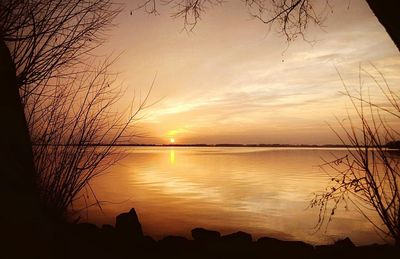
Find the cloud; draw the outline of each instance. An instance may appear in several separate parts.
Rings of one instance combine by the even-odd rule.
[[[145,28],[125,24],[122,31],[117,39],[129,39],[133,46],[122,59],[122,64],[129,72],[127,76],[132,86],[147,85],[157,71],[158,73],[153,99],[164,97],[163,101],[154,106],[142,123],[156,137],[164,137],[171,133],[194,140],[234,140],[241,141],[274,139],[282,141],[289,138],[293,141],[303,142],[318,141],[312,136],[319,136],[318,142],[330,142],[332,133],[324,122],[346,113],[346,98],[338,92],[344,90],[338,71],[350,87],[358,85],[359,64],[369,67],[370,62],[376,65],[392,86],[400,86],[400,57],[396,48],[365,2],[366,1],[352,1],[349,10],[346,3],[338,1],[323,29],[315,28],[309,32],[310,37],[316,39],[315,44],[311,45],[301,40],[294,43],[287,49],[283,38],[271,33],[265,37],[266,27],[255,21],[248,22],[248,16],[241,4],[233,1],[224,8],[212,10],[196,29],[195,33],[189,35],[180,33],[177,20],[173,23],[165,16],[152,20],[142,16],[138,17],[137,23],[145,22]],[[293,137],[293,129],[298,131]],[[366,86],[371,83],[365,79]]]

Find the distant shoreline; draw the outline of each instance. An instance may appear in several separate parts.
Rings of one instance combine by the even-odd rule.
[[[95,143],[96,144],[89,143],[84,145],[88,146],[99,147],[105,146],[126,147],[162,147],[160,148],[167,147],[212,147],[210,148],[217,147],[242,147],[247,148],[245,147],[276,148],[357,148],[354,146],[349,145],[331,144],[325,144],[321,145],[313,144],[127,144],[123,143],[119,144]],[[386,146],[387,149],[392,150],[399,150],[400,148],[390,146]],[[79,146],[79,144],[73,144],[65,145],[59,144],[61,145],[50,145],[53,146]],[[38,146],[45,145],[43,144],[32,144]],[[372,148],[377,148],[375,147],[369,147]]]
[[[311,145],[303,144],[298,145],[294,144],[123,144],[125,143],[119,144],[95,143],[89,143],[87,144],[72,144],[62,145],[64,144],[52,145],[49,146],[77,146],[81,145],[90,146],[106,146],[129,147],[277,147],[302,148],[306,147],[315,148],[345,148],[353,146],[334,144],[319,145],[309,144]],[[37,146],[46,145],[50,144],[42,144],[31,144]]]
[[[309,147],[313,148],[324,147],[330,147],[334,148],[343,147],[343,148],[347,147],[351,147],[352,146],[328,144],[326,145],[313,145],[301,144],[297,145],[293,144],[117,144],[113,146],[123,146],[146,147],[285,147],[296,148],[296,147],[300,148]],[[105,144],[94,144],[94,146],[108,146]]]

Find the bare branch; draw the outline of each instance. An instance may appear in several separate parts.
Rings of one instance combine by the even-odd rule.
[[[321,228],[324,224],[328,225],[340,204],[344,203],[345,207],[350,203],[379,231],[386,237],[393,239],[397,245],[400,244],[400,194],[399,190],[400,178],[400,157],[398,151],[392,151],[387,148],[387,143],[395,142],[400,138],[400,134],[395,129],[399,122],[400,114],[398,95],[389,86],[382,73],[373,66],[379,76],[374,76],[364,68],[359,67],[359,91],[354,94],[339,73],[345,89],[344,93],[350,100],[356,115],[356,122],[349,114],[347,119],[350,125],[346,125],[338,119],[342,134],[336,130],[333,130],[343,144],[348,144],[347,155],[332,161],[325,161],[321,168],[329,167],[334,173],[331,183],[325,191],[316,194],[309,206],[313,207],[319,207],[319,220],[316,228]],[[365,96],[361,78],[365,76],[372,80],[381,92],[382,97],[386,99],[386,104],[380,104],[373,101],[371,95]],[[375,212],[380,221],[373,220],[369,214],[365,213],[367,209]],[[390,105],[385,107],[382,105]]]

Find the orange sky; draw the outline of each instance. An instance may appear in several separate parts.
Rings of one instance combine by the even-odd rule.
[[[325,22],[323,28],[310,28],[307,35],[309,39],[316,41],[313,45],[299,39],[288,47],[284,38],[278,35],[259,22],[251,19],[241,1],[229,1],[222,6],[209,9],[192,34],[182,31],[183,21],[170,18],[171,9],[161,8],[159,16],[148,15],[142,11],[134,11],[132,16],[128,14],[141,1],[126,1],[125,9],[115,23],[119,25],[109,33],[109,42],[103,47],[110,53],[123,53],[113,68],[120,73],[120,79],[127,88],[127,96],[131,93],[145,93],[156,75],[155,86],[151,94],[151,101],[161,100],[141,114],[145,116],[140,122],[140,131],[146,134],[146,138],[137,139],[137,143],[168,143],[172,136],[177,143],[270,143],[312,144],[339,143],[326,122],[335,125],[335,116],[344,117],[349,106],[348,100],[338,92],[344,88],[335,69],[335,65],[348,83],[357,88],[359,64],[371,71],[370,61],[383,73],[391,86],[397,90],[400,82],[400,57],[397,49],[363,0],[340,1],[332,1],[334,11]],[[376,87],[371,87],[371,95],[376,94]],[[365,79],[362,84],[369,85],[369,81]],[[128,103],[129,98],[125,98],[124,103]]]

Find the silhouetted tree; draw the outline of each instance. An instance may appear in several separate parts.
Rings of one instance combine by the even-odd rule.
[[[338,157],[333,161],[327,161],[322,167],[331,169],[326,171],[331,175],[331,183],[324,192],[317,193],[311,203],[312,207],[319,207],[319,216],[318,227],[329,223],[335,214],[338,207],[342,204],[347,208],[351,204],[363,215],[386,237],[392,238],[397,246],[400,246],[400,159],[399,154],[388,149],[386,144],[399,139],[400,135],[398,128],[400,120],[400,95],[390,87],[382,74],[375,75],[363,69],[360,75],[360,85],[358,91],[351,91],[350,87],[342,80],[345,87],[345,93],[349,98],[356,115],[356,120],[349,115],[347,119],[348,123],[338,120],[343,134],[335,129],[336,134],[347,147],[346,157]],[[375,95],[376,100],[367,94],[369,89],[363,89],[361,79],[366,74],[375,84],[380,89],[384,102]],[[373,211],[380,221],[375,221],[367,211]]]
[[[0,188],[2,203],[7,212],[1,215],[1,221],[4,225],[2,237],[6,243],[5,247],[33,258],[39,253],[46,251],[44,236],[50,230],[46,227],[48,219],[43,213],[42,208],[43,202],[41,198],[43,193],[38,188],[38,177],[40,173],[35,170],[41,168],[36,166],[33,159],[39,156],[33,153],[30,134],[46,124],[29,128],[24,111],[30,115],[45,114],[46,109],[52,106],[37,106],[38,103],[54,103],[54,98],[61,97],[48,95],[52,93],[59,94],[62,88],[66,88],[71,85],[66,82],[67,78],[79,78],[82,71],[73,70],[75,66],[84,63],[92,51],[103,42],[103,35],[109,27],[113,19],[120,11],[119,6],[108,0],[74,0],[70,1],[54,0],[1,0],[0,5],[0,76],[3,86],[0,92],[0,115],[2,122],[0,133],[1,154],[0,158],[1,170]],[[32,246],[25,249],[12,247],[20,243]],[[59,106],[54,106],[53,112],[57,112],[56,116],[61,116]],[[47,126],[51,126],[61,121],[48,120]],[[96,110],[86,109],[82,111],[96,112]],[[96,124],[87,124],[97,128],[99,120]],[[60,91],[55,91],[58,86]],[[32,116],[37,121],[38,117]],[[94,97],[88,100],[94,101]]]
[[[0,39],[2,68],[8,75],[3,83],[6,87],[0,95],[2,105],[1,116],[7,120],[3,121],[7,126],[2,128],[1,136],[3,147],[7,146],[10,151],[6,153],[13,158],[1,162],[6,166],[5,171],[12,171],[13,175],[22,174],[18,177],[34,182],[34,174],[30,141],[27,124],[24,118],[23,108],[31,95],[38,87],[43,85],[53,78],[70,76],[74,74],[72,66],[83,61],[83,57],[102,42],[101,35],[119,11],[111,2],[106,0],[88,1],[81,0],[67,1],[55,0],[39,1],[6,0],[0,2]],[[20,138],[22,143],[17,143]]]
[[[305,38],[305,33],[310,24],[320,26],[332,10],[331,3],[335,0],[325,0],[321,1],[313,0],[243,0],[244,7],[247,8],[251,16],[270,26],[277,24],[277,32],[284,35],[289,42],[299,37]],[[173,9],[172,17],[177,18],[183,18],[185,27],[192,30],[208,8],[218,5],[222,5],[225,1],[219,0],[143,0],[137,7],[142,8],[148,13],[157,14],[157,4],[170,5]],[[396,8],[397,1],[393,0],[379,1],[381,0],[366,0],[369,6],[380,22],[383,25],[395,44],[400,49],[400,24],[398,12]]]
[[[46,212],[54,218],[63,218],[75,200],[86,197],[91,195],[97,205],[101,206],[93,190],[90,186],[90,180],[103,172],[118,161],[122,154],[118,152],[116,146],[120,141],[129,142],[131,138],[135,136],[133,126],[139,112],[145,108],[148,95],[135,107],[134,99],[130,108],[123,112],[118,101],[123,93],[122,86],[115,83],[116,75],[110,72],[109,68],[112,63],[107,59],[97,66],[90,65],[76,66],[81,72],[73,77],[59,78],[52,84],[46,84],[39,87],[40,91],[33,91],[25,109],[33,146],[33,155],[39,190],[40,200]],[[77,196],[86,188],[86,195]]]
[[[91,51],[103,42],[102,36],[106,29],[110,26],[113,19],[119,12],[119,7],[108,0],[101,0],[91,1],[79,0],[67,1],[55,0],[39,1],[5,0],[0,2],[0,39],[2,68],[7,69],[7,79],[4,83],[5,88],[0,96],[2,105],[1,116],[7,119],[1,133],[2,144],[12,151],[6,153],[12,158],[1,162],[7,166],[5,170],[34,184],[36,176],[33,167],[32,154],[28,129],[23,110],[29,103],[29,99],[37,96],[39,91],[43,97],[50,85],[55,83],[54,79],[78,76],[80,71],[73,70],[74,65],[83,63]],[[21,143],[17,142],[21,139]]]

